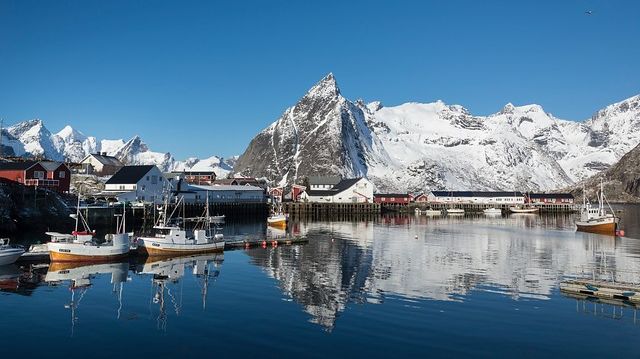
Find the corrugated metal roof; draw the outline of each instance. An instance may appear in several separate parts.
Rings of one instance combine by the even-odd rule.
[[[214,185],[210,186],[204,185],[191,185],[188,187],[192,188],[207,191],[259,191],[263,192],[263,189],[259,187],[247,185]]]
[[[521,192],[517,191],[432,191],[433,195],[439,197],[522,197],[525,195]]]
[[[574,199],[574,196],[570,193],[532,193],[528,196],[531,198],[550,198],[569,199]]]
[[[25,170],[33,166],[38,163],[35,161],[25,161],[23,162],[0,162],[0,170]]]
[[[342,181],[340,180],[342,180],[340,176],[309,176],[308,178],[310,186],[311,185],[336,185]]]

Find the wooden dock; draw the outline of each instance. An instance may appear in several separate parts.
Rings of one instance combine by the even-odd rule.
[[[609,281],[582,279],[563,281],[560,285],[560,291],[569,294],[586,296],[606,300],[614,300],[628,302],[636,304],[640,304],[640,286],[634,284],[622,283],[617,283]]]
[[[289,238],[265,239],[258,239],[227,241],[225,243],[225,250],[240,249],[246,249],[258,247],[264,247],[262,248],[270,247],[287,246],[297,244],[301,244],[308,243],[309,240],[305,237],[293,237]]]
[[[294,217],[315,217],[319,218],[326,217],[332,217],[338,215],[358,215],[381,214],[381,206],[377,203],[322,203],[300,202],[283,202],[282,207],[283,211]]]

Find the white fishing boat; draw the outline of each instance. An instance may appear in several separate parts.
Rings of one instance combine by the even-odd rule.
[[[21,260],[26,261],[38,261],[49,257],[49,252],[47,243],[42,244],[34,244],[30,245],[29,249],[20,257]]]
[[[284,228],[287,226],[288,218],[288,214],[283,213],[279,212],[281,213],[275,213],[271,215],[267,218],[267,224],[270,226]]]
[[[502,210],[498,208],[492,207],[493,208],[488,208],[483,210],[483,213],[487,215],[500,215],[502,214]]]
[[[151,256],[166,256],[185,255],[216,252],[222,252],[225,244],[222,233],[219,233],[219,227],[212,227],[209,212],[208,193],[205,207],[204,214],[197,222],[193,230],[184,228],[181,224],[182,221],[171,220],[175,217],[179,219],[176,212],[182,207],[183,211],[181,218],[184,218],[184,198],[181,197],[170,215],[167,215],[168,204],[166,202],[156,224],[153,228],[153,234],[149,236],[141,236],[136,239],[136,243],[138,252],[144,255]]]
[[[126,225],[125,212],[121,215],[116,215],[117,219],[117,229],[115,234],[106,234],[103,242],[99,242],[95,236],[95,231],[91,230],[78,205],[76,214],[73,216],[75,219],[75,230],[70,234],[54,232],[45,232],[51,237],[51,241],[47,243],[50,258],[52,262],[95,262],[110,261],[128,256],[130,249],[130,238],[125,229]],[[84,227],[83,230],[79,230],[80,223]]]
[[[460,208],[449,208],[447,209],[446,210],[447,214],[454,214],[458,215],[463,214],[465,213],[464,209]]]
[[[20,256],[25,253],[24,247],[10,245],[10,240],[7,238],[0,238],[0,265],[6,265],[11,264],[17,261]]]
[[[442,211],[440,210],[436,210],[429,208],[430,209],[426,209],[423,213],[428,216],[438,216],[442,215]]]
[[[603,185],[602,180],[601,182],[598,197],[598,206],[592,206],[586,199],[585,191],[583,189],[583,206],[582,206],[580,219],[576,222],[577,230],[579,231],[602,234],[615,235],[618,228],[619,218],[615,216],[614,212],[604,194]],[[611,213],[606,212],[605,203],[611,212]]]
[[[513,206],[508,208],[511,213],[520,214],[534,214],[539,212],[539,208],[531,206]]]

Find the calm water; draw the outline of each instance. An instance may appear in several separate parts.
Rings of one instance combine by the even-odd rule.
[[[324,357],[425,357],[476,356],[484,357],[599,356],[640,356],[640,315],[635,319],[635,308],[574,299],[560,293],[558,287],[563,279],[578,275],[590,275],[640,283],[640,239],[637,207],[626,207],[625,214],[626,239],[575,233],[572,216],[447,217],[433,218],[411,216],[385,217],[369,221],[297,223],[291,231],[309,237],[309,244],[299,246],[229,251],[222,255],[141,263],[123,263],[78,267],[0,267],[0,344],[22,357],[111,358],[119,354],[128,357]],[[263,223],[226,226],[226,237],[264,236]]]

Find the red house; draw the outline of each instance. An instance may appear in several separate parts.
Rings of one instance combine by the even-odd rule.
[[[276,188],[272,188],[269,190],[269,194],[273,199],[276,202],[282,202],[282,199],[284,191],[282,187],[278,187]]]
[[[411,196],[408,194],[374,194],[374,203],[389,204],[406,205],[411,202]]]
[[[40,162],[32,161],[26,161],[22,162],[0,162],[0,178],[4,178],[10,180],[29,186],[43,187],[60,192],[68,192],[70,185],[70,171],[68,167],[61,163],[45,161]]]
[[[414,198],[414,202],[419,203],[424,203],[428,202],[428,196],[426,194],[422,193]]]
[[[530,193],[529,196],[529,202],[532,203],[558,204],[573,204],[575,200],[573,195],[569,193]]]

